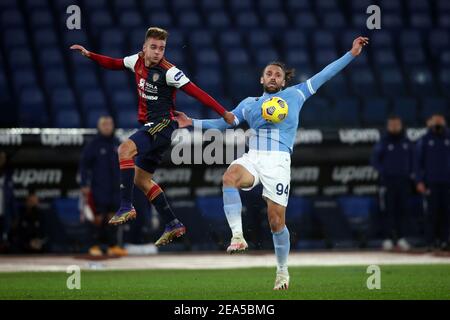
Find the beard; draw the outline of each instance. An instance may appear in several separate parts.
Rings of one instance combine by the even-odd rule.
[[[269,83],[268,85],[263,85],[264,92],[271,94],[274,93],[279,92],[282,88],[282,87],[277,85],[273,83]]]

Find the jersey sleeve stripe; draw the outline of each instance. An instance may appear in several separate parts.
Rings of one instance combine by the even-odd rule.
[[[303,92],[299,89],[296,90],[300,93],[300,94],[302,97],[305,102],[306,100],[306,98]]]
[[[311,94],[314,94],[315,92],[312,86],[310,79],[309,78],[306,82],[309,90]]]

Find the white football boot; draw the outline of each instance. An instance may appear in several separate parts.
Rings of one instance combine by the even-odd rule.
[[[275,282],[275,284],[273,290],[288,290],[289,284],[289,278],[290,280],[289,273],[286,271],[277,271]]]
[[[242,234],[238,234],[238,235],[232,237],[231,242],[227,249],[227,253],[231,254],[242,253],[247,250],[248,246],[248,245],[244,238]]]

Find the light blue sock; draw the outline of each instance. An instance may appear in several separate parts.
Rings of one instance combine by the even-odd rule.
[[[288,270],[287,262],[290,249],[290,235],[288,230],[286,226],[279,232],[272,232],[273,236],[273,240],[277,262],[277,271],[287,272]]]
[[[227,220],[232,232],[233,236],[240,234],[242,234],[242,220],[241,216],[242,206],[241,200],[238,189],[233,187],[223,187],[223,194],[224,210]]]

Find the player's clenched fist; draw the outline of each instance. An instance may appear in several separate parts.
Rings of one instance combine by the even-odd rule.
[[[235,123],[235,117],[233,113],[231,112],[225,112],[225,114],[223,116],[224,120],[230,125],[234,125]]]
[[[83,56],[89,57],[90,54],[91,53],[82,46],[77,44],[70,46],[70,49],[75,50],[79,50]]]
[[[369,38],[360,36],[353,41],[353,45],[351,50],[351,54],[354,56],[358,56],[361,52],[363,47],[367,45],[369,42]]]

